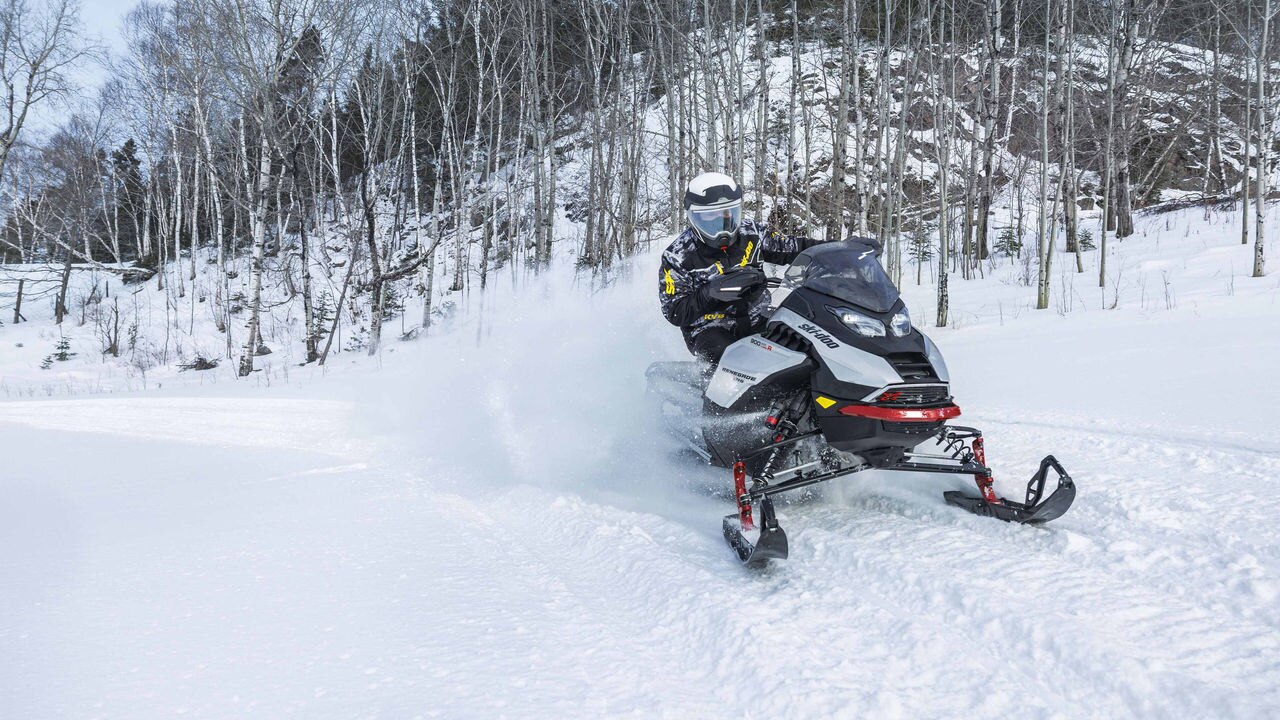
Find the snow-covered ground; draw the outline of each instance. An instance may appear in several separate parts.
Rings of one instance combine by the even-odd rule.
[[[491,294],[466,306],[449,332],[412,343],[391,343],[377,361],[339,362],[326,375],[299,370],[273,383],[221,381],[138,392],[0,403],[0,715],[13,718],[300,717],[1273,717],[1280,713],[1280,443],[1274,409],[1280,402],[1280,281],[1248,278],[1249,250],[1235,240],[1234,212],[1203,218],[1200,210],[1142,218],[1139,235],[1119,245],[1112,263],[1120,291],[1095,289],[1096,270],[1076,277],[1059,257],[1053,310],[1030,311],[1035,290],[1016,284],[1019,267],[1002,260],[985,281],[952,281],[956,326],[928,331],[946,354],[966,421],[984,429],[1000,488],[1011,496],[1044,453],[1054,452],[1076,479],[1081,494],[1071,512],[1045,529],[1011,526],[944,506],[939,493],[966,482],[870,474],[781,509],[793,557],[761,572],[740,567],[718,533],[728,503],[707,490],[729,482],[722,472],[690,464],[650,422],[642,398],[645,365],[685,353],[677,334],[657,315],[653,253],[636,259],[616,282],[600,290],[567,274],[500,279]],[[932,315],[930,287],[905,291],[921,325]]]

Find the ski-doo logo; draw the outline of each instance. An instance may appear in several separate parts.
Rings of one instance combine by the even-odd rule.
[[[834,340],[831,336],[820,329],[808,323],[799,324],[799,329],[811,335],[817,340],[829,348],[834,349],[841,347],[839,343]]]

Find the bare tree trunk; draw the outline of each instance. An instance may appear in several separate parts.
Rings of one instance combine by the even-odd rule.
[[[1273,0],[1265,0],[1261,20],[1262,26],[1258,44],[1256,61],[1259,151],[1256,174],[1257,188],[1255,203],[1256,221],[1254,248],[1253,277],[1263,277],[1265,273],[1265,219],[1267,196],[1267,184],[1271,138],[1271,129],[1267,112],[1269,100],[1266,83],[1271,71],[1268,58],[1269,27],[1273,12]]]
[[[1002,0],[988,0],[987,60],[989,68],[988,81],[983,93],[982,133],[982,182],[977,211],[977,260],[987,259],[989,253],[989,218],[993,200],[994,186],[995,121],[998,113],[1001,82],[1000,57],[1003,41],[1001,30],[1002,19],[1001,14]]]
[[[197,275],[197,257],[199,246],[200,183],[200,162],[198,152],[192,154],[192,187],[189,230],[190,236],[190,252],[189,279],[193,284],[193,298],[198,294],[195,290],[194,282]]]
[[[1077,191],[1075,157],[1074,98],[1074,27],[1075,6],[1073,0],[1060,0],[1058,39],[1059,71],[1060,141],[1063,148],[1059,168],[1065,239],[1068,251],[1073,253],[1077,264],[1077,272],[1084,273],[1083,262],[1078,240],[1077,211]]]
[[[1242,145],[1243,155],[1241,169],[1241,204],[1240,208],[1241,220],[1241,245],[1247,245],[1249,241],[1249,224],[1250,186],[1249,174],[1251,162],[1253,137],[1252,129],[1253,115],[1253,93],[1245,90],[1246,101]],[[1246,87],[1250,86],[1250,67],[1246,61],[1245,66],[1245,81]]]
[[[757,213],[764,214],[764,184],[768,175],[766,168],[766,152],[769,134],[769,121],[768,90],[769,86],[768,69],[768,61],[766,50],[764,1],[756,0],[756,51],[758,64],[756,122],[756,150],[753,182],[756,192],[756,200],[755,209]]]
[[[253,189],[253,200],[250,210],[253,245],[250,263],[250,294],[248,300],[249,318],[246,327],[246,336],[239,367],[239,374],[242,378],[254,371],[254,356],[267,352],[260,335],[261,327],[260,323],[266,231],[266,207],[271,171],[271,157],[269,144],[264,131],[259,146],[258,167]]]
[[[1106,287],[1106,268],[1108,245],[1108,233],[1113,209],[1112,190],[1114,174],[1115,116],[1116,91],[1114,69],[1117,63],[1117,48],[1114,30],[1116,25],[1116,10],[1113,6],[1109,11],[1109,29],[1113,31],[1108,33],[1107,80],[1107,120],[1104,145],[1104,169],[1102,181],[1102,200],[1103,206],[1100,221],[1099,274],[1098,285],[1101,289]]]
[[[1121,14],[1119,58],[1115,68],[1117,95],[1116,106],[1119,112],[1120,128],[1118,139],[1120,147],[1116,149],[1114,182],[1116,227],[1116,239],[1122,239],[1133,234],[1131,177],[1130,164],[1136,118],[1136,104],[1130,96],[1130,83],[1137,39],[1137,0],[1124,0],[1124,9]]]
[[[377,239],[376,208],[376,199],[370,185],[368,177],[373,171],[370,162],[366,162],[360,177],[360,191],[365,229],[364,235],[369,255],[371,277],[369,285],[371,294],[370,321],[370,330],[367,354],[371,356],[376,355],[380,347],[381,331],[386,291],[383,276]]]
[[[948,91],[944,102],[939,75],[943,70],[942,65],[935,66],[929,74],[934,90],[934,132],[937,139],[935,150],[938,163],[938,227],[939,241],[937,294],[935,323],[937,327],[946,327],[949,319],[948,261],[949,257],[950,231],[949,182],[951,157],[951,142],[954,125],[955,65],[954,60],[945,55],[948,74]],[[944,5],[938,26],[938,48],[945,48],[944,33],[948,19]],[[954,35],[954,18],[951,18],[952,30]],[[941,52],[935,49],[935,57]]]
[[[67,252],[63,267],[58,293],[55,300],[55,320],[56,324],[61,325],[65,317],[69,311],[67,302],[72,266],[71,252]]]
[[[197,102],[197,111],[201,120],[200,131],[206,158],[205,167],[207,175],[210,198],[214,213],[213,220],[218,272],[218,280],[215,286],[215,301],[217,308],[216,324],[225,336],[225,358],[233,359],[234,353],[231,329],[229,280],[224,236],[224,216],[220,188],[218,184],[213,158],[212,144],[202,110]]]
[[[180,269],[181,251],[181,234],[183,222],[184,175],[178,148],[178,141],[176,125],[171,125],[173,173],[176,186],[171,197],[171,202],[173,210],[172,219],[174,274],[177,280],[177,298],[185,297],[185,283]]]
[[[1051,38],[1056,20],[1052,0],[1046,6],[1046,19],[1044,41],[1044,65],[1042,70],[1040,139],[1041,143],[1038,222],[1038,254],[1039,265],[1036,309],[1047,309],[1051,277],[1050,273],[1053,248],[1052,230],[1049,226],[1051,221],[1049,214],[1049,183],[1048,176],[1049,154],[1049,117],[1050,95],[1049,81]]]
[[[324,348],[318,360],[318,364],[323,366],[327,359],[341,320],[342,307],[353,279],[356,264],[358,245],[353,245],[352,254],[349,259],[347,271],[340,293],[335,305],[334,318],[328,334]]]
[[[830,240],[842,237],[845,224],[845,189],[846,153],[848,137],[851,79],[850,75],[856,71],[852,56],[853,13],[851,6],[855,0],[845,0],[842,4],[842,21],[839,78],[839,95],[832,125],[833,164],[831,185],[832,209],[827,225],[826,238]]]
[[[854,227],[858,235],[864,237],[868,235],[867,214],[869,192],[866,168],[864,125],[864,109],[862,99],[861,64],[862,47],[861,42],[861,20],[862,0],[853,0],[853,16],[851,20],[854,26],[853,39],[854,46],[852,55],[853,65],[851,69],[853,118],[854,168],[855,203],[852,211],[854,215]]]
[[[21,313],[22,302],[25,283],[25,279],[20,278],[18,282],[15,300],[13,319],[13,323],[17,324],[25,320],[24,316]]]

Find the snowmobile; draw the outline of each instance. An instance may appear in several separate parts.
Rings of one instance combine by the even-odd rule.
[[[1054,521],[1070,508],[1076,493],[1073,481],[1053,455],[1045,457],[1028,483],[1022,503],[997,496],[980,430],[948,423],[961,414],[950,393],[947,365],[935,344],[914,326],[899,293],[879,262],[880,248],[871,239],[820,244],[801,253],[779,279],[768,279],[767,285],[791,290],[769,317],[763,331],[729,345],[715,369],[700,361],[655,362],[646,370],[647,392],[670,430],[706,462],[731,470],[737,511],[722,520],[724,537],[742,562],[753,565],[788,557],[788,544],[774,508],[774,496],[872,469],[973,476],[979,495],[944,491],[945,502],[978,515],[1032,525]],[[713,277],[713,293],[734,294],[747,276],[734,271]]]

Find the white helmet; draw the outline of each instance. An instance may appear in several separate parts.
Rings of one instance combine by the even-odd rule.
[[[701,173],[688,184],[683,203],[689,224],[702,242],[717,247],[729,244],[733,239],[741,220],[742,193],[736,182],[725,174],[713,172]]]

